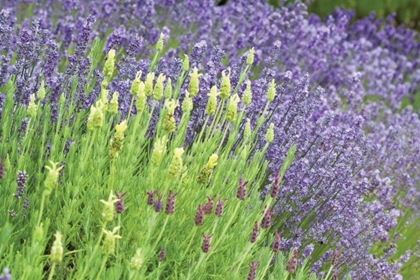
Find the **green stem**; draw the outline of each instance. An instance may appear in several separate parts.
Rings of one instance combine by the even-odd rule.
[[[99,271],[97,275],[96,280],[100,279],[100,276],[105,266],[108,256],[109,255],[107,255],[103,257],[103,260]]]
[[[56,263],[54,262],[53,262],[49,275],[48,280],[52,280],[53,276],[54,276]]]

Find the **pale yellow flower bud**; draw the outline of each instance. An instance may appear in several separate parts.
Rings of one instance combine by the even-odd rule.
[[[220,93],[217,92],[217,87],[214,85],[211,89],[209,94],[208,95],[209,97],[208,102],[206,108],[206,113],[210,115],[211,115],[215,114],[217,105],[217,95],[218,97]]]
[[[115,197],[115,196],[111,190],[109,197],[107,201],[103,200],[100,200],[100,202],[104,204],[104,207],[102,212],[102,216],[104,221],[108,222],[112,221],[114,216],[115,210],[115,202],[119,201],[119,199]]]
[[[63,166],[60,167],[56,166],[60,163],[55,163],[52,161],[50,161],[51,165],[51,167],[49,166],[45,166],[45,167],[48,171],[47,177],[46,178],[44,182],[44,186],[45,188],[44,193],[47,195],[51,194],[52,190],[57,186],[58,186],[58,181],[59,173],[63,168]]]
[[[164,41],[163,43],[164,35],[165,34],[161,33],[159,38],[156,44],[156,47],[157,51],[161,52],[163,49]]]
[[[170,99],[172,96],[172,87],[171,78],[169,78],[167,79],[166,88],[165,86],[164,94],[165,98]]]
[[[120,239],[122,238],[121,236],[116,234],[118,231],[120,227],[119,225],[112,230],[112,232],[107,230],[103,229],[102,230],[105,234],[104,240],[102,246],[102,251],[104,255],[109,255],[114,254],[115,248],[115,241],[116,239]]]
[[[43,79],[41,82],[41,84],[39,88],[37,93],[38,97],[38,99],[42,101],[45,97],[46,95],[46,91],[44,81]]]
[[[236,120],[237,114],[237,104],[239,103],[240,99],[237,93],[236,95],[231,96],[227,105],[226,112],[226,119],[231,122],[233,122]]]
[[[140,77],[142,73],[142,71],[138,71],[140,72],[137,72],[135,78],[132,83],[131,85],[130,92],[133,95],[137,95],[139,91],[139,86],[141,82],[140,79]]]
[[[167,77],[160,73],[157,79],[156,83],[154,87],[153,95],[153,99],[158,100],[160,100],[163,96],[163,92],[164,88],[163,83],[166,78]]]
[[[183,112],[186,113],[190,112],[193,108],[193,102],[188,91],[186,91],[186,94],[181,106]]]
[[[157,139],[154,145],[154,149],[153,149],[151,157],[151,161],[154,166],[159,166],[166,152],[166,148],[167,138],[165,135],[163,138]]]
[[[272,123],[270,123],[270,125],[266,133],[266,142],[271,143],[273,141],[274,137],[274,124]]]
[[[199,91],[199,77],[203,75],[201,74],[199,74],[198,71],[197,67],[194,67],[193,71],[189,73],[190,78],[189,87],[188,89],[190,93],[191,98],[192,97],[196,96]]]
[[[105,63],[103,70],[104,77],[108,80],[112,77],[115,67],[115,57],[116,53],[114,49],[110,49],[108,53],[106,62]]]
[[[248,80],[246,82],[246,89],[244,91],[242,99],[243,103],[246,105],[250,104],[252,100],[252,93],[251,86],[251,82],[252,81]]]
[[[184,153],[184,149],[182,148],[175,148],[173,157],[171,163],[169,167],[169,171],[168,172],[170,176],[174,178],[175,177],[179,176],[181,173],[183,165],[182,154]]]
[[[230,71],[228,75],[226,75],[226,70],[225,70],[223,71],[222,72],[222,78],[220,88],[220,97],[223,99],[229,98],[231,89],[230,75]]]
[[[55,235],[55,240],[53,243],[51,250],[51,261],[54,262],[58,263],[62,261],[63,257],[63,253],[64,251],[62,241],[62,236],[60,232],[58,230]]]
[[[144,90],[146,96],[150,96],[153,92],[153,88],[155,73],[153,72],[146,74],[146,78]]]
[[[246,58],[246,63],[249,67],[250,66],[253,64],[254,60],[254,50],[255,52],[254,48],[251,48],[248,52],[247,59]]]
[[[38,107],[35,102],[35,96],[36,95],[32,94],[30,96],[30,101],[28,106],[27,109],[28,114],[30,118],[35,118],[36,116]]]
[[[269,85],[269,87],[267,91],[267,98],[270,103],[274,98],[276,93],[276,84],[274,78]]]
[[[141,249],[137,249],[136,252],[136,254],[131,258],[130,263],[130,267],[135,270],[140,270],[143,264],[143,259],[141,251]]]
[[[182,70],[184,71],[188,71],[190,67],[189,63],[189,59],[187,55],[184,55],[184,58],[182,66]]]
[[[109,101],[108,111],[112,114],[117,114],[118,110],[118,98],[119,94],[118,92],[114,92],[112,96],[112,98],[110,102]]]

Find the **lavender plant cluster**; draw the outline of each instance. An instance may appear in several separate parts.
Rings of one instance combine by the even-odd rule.
[[[409,109],[397,114],[403,98],[412,99],[419,89],[420,77],[420,47],[415,32],[393,26],[391,17],[384,24],[371,17],[351,23],[352,12],[338,11],[324,22],[313,15],[308,15],[305,5],[299,2],[275,10],[264,1],[232,1],[224,7],[215,7],[213,0],[197,1],[125,1],[119,6],[113,1],[47,1],[46,5],[33,1],[6,1],[0,16],[0,86],[6,83],[11,75],[17,75],[15,102],[28,105],[30,94],[38,90],[41,75],[50,91],[48,98],[55,104],[71,88],[70,77],[78,77],[77,91],[73,101],[79,104],[80,110],[89,108],[99,94],[99,82],[87,92],[86,86],[92,80],[100,81],[102,74],[95,69],[92,59],[85,56],[93,38],[98,35],[107,39],[104,53],[112,48],[122,52],[117,75],[109,86],[110,92],[118,90],[120,109],[125,115],[129,112],[131,97],[129,92],[131,81],[140,69],[146,74],[151,60],[148,45],[156,42],[162,30],[165,35],[167,49],[154,71],[175,79],[181,68],[180,53],[188,53],[192,67],[198,67],[204,74],[200,80],[200,94],[195,97],[189,136],[193,138],[203,122],[208,89],[217,82],[214,78],[228,65],[233,88],[238,83],[245,56],[238,56],[254,46],[255,50],[254,73],[250,74],[254,102],[246,109],[254,127],[258,121],[256,117],[266,102],[266,92],[271,79],[277,80],[277,95],[270,107],[276,142],[269,149],[268,156],[273,173],[278,171],[289,147],[295,143],[298,148],[297,157],[285,175],[275,210],[279,218],[277,226],[285,230],[281,249],[306,248],[314,241],[342,250],[339,262],[343,274],[351,271],[355,279],[397,278],[401,263],[388,263],[388,258],[373,257],[369,252],[375,242],[388,242],[390,233],[402,212],[394,203],[396,198],[401,206],[418,209],[420,195],[417,184],[418,180],[419,145],[416,140],[420,130],[418,116]],[[315,272],[330,258],[332,252],[317,244],[314,252],[323,256],[312,265]],[[19,8],[31,5],[35,8],[33,18],[20,18]],[[365,105],[363,101],[368,96],[378,96],[379,101]],[[52,105],[52,115],[57,115],[58,106]],[[378,198],[373,201],[365,198],[373,195]],[[261,195],[268,195],[268,184]],[[267,122],[260,130],[266,132]],[[242,94],[244,85],[237,91]],[[72,45],[75,53],[68,51]],[[61,65],[67,60],[65,70]],[[188,77],[183,87],[187,89]]]

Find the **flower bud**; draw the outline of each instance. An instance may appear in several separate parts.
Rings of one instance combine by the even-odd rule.
[[[166,152],[166,147],[167,139],[165,135],[163,138],[157,139],[154,145],[154,149],[153,149],[151,157],[151,161],[154,166],[159,166]]]
[[[270,103],[274,98],[276,93],[276,84],[274,78],[269,85],[269,87],[267,91],[267,99]]]
[[[167,112],[165,118],[163,122],[163,129],[167,132],[174,132],[176,129],[176,122],[174,116],[174,111],[177,106],[178,106],[178,102],[172,99],[173,100],[165,100],[165,106],[167,110]]]
[[[101,200],[99,201],[104,204],[104,207],[102,213],[103,220],[106,222],[109,222],[113,220],[115,209],[114,205],[119,199],[115,197],[111,190],[108,200],[109,201]]]
[[[147,98],[145,94],[145,84],[142,82],[140,82],[138,91],[137,95],[136,106],[137,111],[139,112],[143,111],[146,105]]]
[[[201,247],[203,252],[206,253],[209,251],[210,247],[210,240],[213,235],[214,234],[208,235],[204,235],[206,234],[202,233],[203,238],[203,242]]]
[[[247,280],[254,280],[256,276],[256,271],[259,264],[259,262],[255,262],[253,261],[249,264],[250,268],[249,273],[248,272]]]
[[[132,83],[131,85],[130,92],[133,95],[137,95],[139,91],[139,86],[141,82],[140,79],[140,77],[142,73],[142,71],[138,71],[140,72],[137,72],[135,78]]]
[[[251,86],[251,82],[252,81],[248,80],[246,82],[246,89],[244,91],[242,99],[243,103],[246,105],[250,104],[252,100],[252,93]]]
[[[254,51],[255,53],[254,47],[252,48],[248,51],[246,62],[247,65],[250,66],[253,64],[254,60]]]
[[[41,101],[45,98],[46,94],[45,86],[44,81],[43,79],[41,82],[41,84],[38,90],[37,95],[39,100]]]
[[[202,74],[198,74],[198,70],[197,67],[194,67],[193,72],[189,73],[190,79],[188,91],[190,92],[191,97],[192,97],[196,96],[199,90],[199,77],[203,75]]]
[[[117,114],[118,110],[118,98],[119,94],[118,92],[114,92],[112,96],[112,98],[110,102],[109,101],[108,112],[110,112],[112,114]]]
[[[96,107],[92,105],[91,108],[91,109],[87,122],[87,129],[91,131],[101,127],[103,123],[104,119],[103,110],[103,105],[102,101],[98,101],[96,104]]]
[[[240,100],[238,94],[234,94],[236,95],[231,96],[227,105],[226,112],[226,119],[231,122],[233,122],[236,120],[237,114],[237,102],[238,104]]]
[[[104,255],[109,255],[114,254],[115,248],[115,241],[116,239],[120,239],[122,238],[121,236],[116,234],[120,227],[121,226],[117,226],[111,231],[113,232],[103,229],[102,230],[105,234],[104,240],[102,246],[102,251]]]
[[[60,170],[65,166],[58,167],[56,166],[60,163],[55,163],[51,161],[50,160],[51,166],[45,166],[45,168],[49,170],[49,171],[46,178],[44,182],[44,186],[45,188],[44,193],[47,195],[51,194],[52,190],[57,186],[58,186],[58,179]]]
[[[164,42],[163,43],[164,35],[165,34],[161,33],[159,38],[156,44],[156,48],[158,52],[161,52],[163,50],[163,46]]]
[[[212,174],[213,170],[213,168],[217,165],[217,161],[218,157],[216,154],[213,154],[209,159],[207,163],[201,170],[197,179],[197,182],[206,184],[209,182],[211,174]]]
[[[130,267],[135,270],[139,271],[141,268],[143,264],[143,259],[141,251],[141,249],[137,249],[136,252],[136,254],[131,258],[130,263]]]
[[[220,97],[223,99],[229,98],[231,89],[230,76],[230,71],[228,75],[226,75],[226,70],[225,70],[223,71],[222,72],[222,78],[220,86]]]
[[[184,58],[182,66],[182,70],[184,71],[188,71],[190,67],[189,63],[189,59],[187,55],[184,55]]]
[[[286,268],[287,271],[291,274],[292,274],[296,271],[297,265],[297,259],[298,251],[296,250],[294,250],[293,255],[289,260],[287,263]]]
[[[153,72],[149,73],[146,76],[144,91],[144,92],[146,96],[150,96],[153,92],[153,88],[155,73]]]
[[[166,76],[160,73],[157,79],[156,83],[154,87],[153,94],[153,99],[156,100],[160,100],[163,96],[163,92],[164,88],[163,83],[166,78]]]
[[[274,137],[274,124],[272,123],[270,123],[270,125],[266,133],[266,141],[267,143],[271,143],[273,141]]]
[[[191,96],[190,98],[190,94],[187,90],[186,93],[186,94],[181,106],[183,113],[190,113],[193,108],[193,102]]]
[[[183,165],[182,155],[184,151],[184,149],[182,148],[175,148],[174,153],[174,155],[171,162],[169,166],[169,170],[168,172],[170,177],[174,178],[175,177],[179,176],[181,173]]]
[[[108,53],[106,62],[105,62],[103,70],[104,78],[108,80],[112,77],[115,67],[115,57],[116,53],[114,49],[110,49]]]
[[[110,149],[108,154],[110,159],[112,160],[117,158],[118,156],[118,152],[122,150],[124,142],[124,132],[127,128],[127,120],[123,120],[120,124],[117,124],[115,128],[116,130],[111,140]]]
[[[217,103],[217,97],[220,93],[217,92],[217,88],[214,84],[210,90],[210,92],[208,95],[209,97],[208,102],[206,108],[206,113],[209,115],[214,115],[216,111]]]
[[[53,243],[51,250],[51,261],[54,262],[58,263],[62,261],[63,257],[63,249],[62,240],[61,242],[62,237],[61,233],[57,231],[55,235],[56,238],[54,242]]]
[[[30,101],[27,108],[27,111],[30,118],[35,118],[36,116],[38,107],[35,102],[35,96],[36,95],[32,94],[30,96]]]

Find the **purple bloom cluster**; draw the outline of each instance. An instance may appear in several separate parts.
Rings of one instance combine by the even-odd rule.
[[[94,57],[87,56],[94,37],[106,38],[104,53],[112,48],[123,52],[116,65],[116,75],[109,85],[110,92],[119,91],[119,109],[127,115],[131,100],[130,90],[131,82],[139,70],[143,71],[142,80],[149,69],[151,53],[146,44],[155,44],[161,32],[179,44],[177,50],[168,47],[154,70],[176,81],[182,65],[178,55],[182,52],[189,54],[190,64],[204,74],[200,79],[200,93],[195,97],[187,141],[197,135],[202,126],[208,91],[213,84],[219,86],[218,76],[226,67],[223,62],[228,59],[232,87],[236,86],[245,63],[244,51],[255,48],[254,66],[258,66],[259,72],[251,73],[253,101],[245,110],[255,128],[258,115],[267,102],[266,92],[272,79],[277,81],[276,96],[269,106],[270,122],[274,123],[275,141],[270,145],[267,156],[274,181],[290,146],[296,144],[298,148],[294,162],[287,171],[277,193],[275,209],[266,210],[270,219],[263,227],[279,222],[286,231],[280,245],[281,251],[299,247],[303,256],[321,256],[313,265],[313,272],[329,262],[332,252],[330,248],[340,248],[340,273],[352,272],[353,277],[359,279],[397,278],[400,265],[388,263],[389,256],[375,257],[369,251],[375,242],[389,242],[389,233],[396,225],[402,207],[419,208],[420,193],[416,185],[420,178],[417,170],[420,154],[420,120],[410,107],[398,113],[403,98],[411,100],[420,88],[420,44],[414,32],[392,24],[392,16],[383,23],[370,17],[351,23],[352,12],[338,10],[324,21],[313,15],[308,15],[306,6],[299,2],[276,9],[263,1],[236,0],[220,7],[214,6],[214,0],[197,1],[193,0],[177,1],[162,0],[128,1],[117,5],[114,1],[51,1],[45,6],[35,6],[32,19],[21,20],[17,1],[6,1],[0,15],[0,87],[13,75],[16,86],[15,103],[28,105],[30,94],[38,90],[42,76],[49,91],[46,102],[51,102],[52,120],[57,118],[59,96],[75,102],[80,110],[88,108],[98,96],[102,77]],[[264,144],[268,121],[258,133],[260,147]],[[72,77],[78,79],[75,95],[69,96]],[[161,197],[156,202],[150,201],[158,212],[162,207]],[[5,96],[0,94],[0,118]],[[378,100],[369,104],[363,101],[373,97]],[[270,191],[271,183],[263,191],[264,196]],[[186,92],[188,78],[180,91]],[[22,122],[21,131],[26,130],[26,122]],[[16,62],[10,62],[16,50]],[[237,92],[241,95],[244,89],[243,84]],[[311,246],[312,241],[325,244]],[[151,123],[157,123],[157,112]],[[64,150],[69,150],[71,139]],[[75,52],[68,53],[71,46]]]

